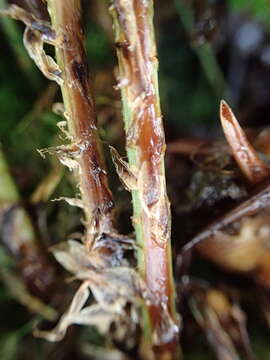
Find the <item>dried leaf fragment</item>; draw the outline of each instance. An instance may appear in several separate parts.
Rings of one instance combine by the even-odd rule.
[[[79,164],[78,159],[87,146],[88,145],[84,144],[72,143],[73,144],[66,145],[62,145],[55,147],[46,148],[37,150],[42,157],[45,158],[46,154],[52,155],[56,155],[61,163],[67,167],[71,171],[75,169],[80,168]]]
[[[85,271],[90,270],[94,268],[93,264],[91,264],[91,258],[89,253],[83,244],[77,241],[71,240],[66,241],[68,242],[64,242],[54,246],[50,249],[57,260],[65,269],[75,275],[84,269]]]
[[[134,243],[129,239],[120,239],[117,242],[114,238],[106,237],[97,240],[91,251],[81,242],[73,240],[69,240],[66,242],[61,243],[52,247],[51,250],[59,263],[68,271],[74,274],[78,278],[85,280],[92,276],[98,276],[92,272],[94,271],[106,271],[106,269],[119,268],[127,267],[127,262],[124,258],[124,251],[134,249]]]
[[[240,226],[240,230],[234,235],[227,234],[223,231],[217,231],[213,237],[211,237],[200,244],[198,244],[198,248],[201,254],[210,259],[224,268],[235,271],[246,272],[254,270],[259,267],[261,258],[267,253],[270,259],[270,253],[267,243],[270,235],[269,216],[265,216],[259,213],[256,217],[245,217],[237,224]]]
[[[27,27],[26,28],[24,34],[23,41],[26,49],[28,53],[31,58],[36,64],[40,70],[44,75],[46,77],[50,80],[56,81],[60,86],[63,82],[61,76],[61,71],[59,67],[52,57],[47,55],[43,49],[44,43],[41,36],[39,32]]]
[[[18,6],[13,4],[8,9],[0,11],[0,14],[9,16],[14,19],[22,21],[26,26],[24,33],[23,40],[26,49],[28,53],[31,58],[36,64],[41,71],[48,79],[56,81],[59,85],[63,85],[63,80],[61,77],[61,72],[59,67],[52,57],[48,56],[45,52],[43,48],[45,43],[57,46],[61,43],[61,39],[57,38],[54,31],[51,29],[50,24],[43,20],[37,18],[29,12]]]
[[[65,201],[71,206],[78,207],[82,209],[84,209],[84,205],[82,199],[77,198],[61,197],[59,198],[51,200],[54,201],[60,201],[64,200]]]
[[[257,153],[248,140],[245,133],[240,126],[230,107],[229,107],[225,101],[221,101],[220,108],[220,118],[224,133],[229,144],[232,150],[233,157],[239,166],[243,174],[247,179],[250,183],[255,184],[260,182],[267,178],[270,174],[270,170],[266,164],[260,159]]]
[[[136,305],[140,296],[140,282],[139,277],[134,270],[127,268],[113,268],[102,272],[94,271],[88,271],[88,273],[77,274],[79,278],[91,276],[83,282],[75,295],[69,308],[61,318],[57,326],[51,331],[35,331],[35,335],[46,339],[49,341],[60,341],[64,337],[68,327],[73,324],[84,325],[94,325],[102,333],[108,333],[111,325],[114,321],[118,325],[120,317],[125,317],[125,307],[128,302],[136,312]],[[90,294],[90,289],[96,301],[97,302],[89,306],[85,306],[87,300]]]
[[[73,240],[54,246],[51,250],[58,261],[65,268],[73,274],[75,279],[84,281],[74,296],[69,308],[61,318],[57,326],[50,332],[36,331],[35,335],[39,337],[43,337],[50,341],[59,341],[64,337],[68,327],[73,324],[86,325],[94,325],[102,333],[108,333],[113,322],[116,327],[124,326],[131,327],[137,326],[140,318],[137,313],[141,302],[143,298],[151,302],[152,300],[142,280],[135,270],[127,266],[127,262],[123,258],[123,251],[122,247],[129,249],[132,244],[129,240],[123,237],[118,243],[115,239],[105,238],[101,239],[90,251],[85,244]],[[132,313],[136,323],[128,321],[128,324],[125,320],[127,303],[132,309]],[[91,292],[95,300],[91,305],[86,304]],[[119,331],[117,336],[125,336],[126,331]],[[110,251],[108,255],[105,250]]]
[[[119,178],[126,190],[131,191],[136,190],[137,188],[137,177],[134,172],[131,168],[129,164],[122,159],[116,149],[111,146],[110,145],[110,150],[113,162],[116,168],[117,173],[119,177]]]

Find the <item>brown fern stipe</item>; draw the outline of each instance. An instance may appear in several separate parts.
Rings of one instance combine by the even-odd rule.
[[[170,230],[171,224],[170,205],[167,197],[164,167],[165,139],[160,108],[157,79],[157,58],[152,19],[153,13],[153,1],[138,0],[134,1],[114,0],[112,8],[116,38],[116,44],[119,62],[119,86],[122,96],[126,135],[126,145],[130,167],[137,176],[137,187],[132,192],[134,211],[133,222],[136,232],[137,240],[141,248],[138,255],[139,270],[146,282],[148,288],[153,297],[153,301],[149,308],[150,326],[152,333],[152,341],[159,349],[174,344],[177,333],[177,328],[175,324],[174,297],[174,289],[171,266]],[[167,312],[170,316],[170,325],[163,320]],[[160,350],[160,358],[166,355]],[[167,353],[168,359],[173,355]]]
[[[112,213],[113,203],[111,193],[108,188],[107,181],[107,175],[105,169],[99,142],[96,117],[93,99],[89,89],[88,78],[88,71],[81,24],[81,16],[80,1],[76,0],[60,0],[48,2],[54,30],[60,43],[56,48],[57,61],[60,68],[63,83],[61,87],[64,100],[65,110],[69,131],[73,141],[73,145],[70,150],[71,156],[79,163],[78,170],[80,173],[80,185],[82,201],[82,205],[85,211],[87,232],[86,237],[86,243],[91,246],[96,236],[102,232],[109,233],[112,231]]]

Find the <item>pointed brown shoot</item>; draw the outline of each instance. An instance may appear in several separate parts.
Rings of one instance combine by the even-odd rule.
[[[260,159],[257,153],[253,147],[249,142],[247,138],[245,133],[239,124],[231,109],[226,102],[222,99],[220,106],[220,116],[221,122],[225,136],[232,151],[232,154],[234,158],[242,172],[245,177],[251,184],[255,184],[260,182],[267,178],[270,174],[270,170],[266,164]]]

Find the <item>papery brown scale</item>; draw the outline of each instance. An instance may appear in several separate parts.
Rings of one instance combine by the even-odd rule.
[[[231,148],[233,157],[237,163],[241,170],[243,174],[251,184],[255,184],[261,182],[269,176],[270,176],[270,170],[268,166],[261,160],[253,147],[250,143],[246,135],[240,126],[232,111],[225,101],[222,101],[220,105],[220,111],[221,123],[227,140]]]

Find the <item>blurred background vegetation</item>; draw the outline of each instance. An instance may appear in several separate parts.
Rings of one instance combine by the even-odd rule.
[[[270,110],[270,4],[268,0],[155,0],[155,14],[156,34],[160,66],[160,92],[166,133],[168,142],[186,137],[213,138],[221,134],[218,119],[218,107],[221,98],[225,98],[233,107],[242,125],[256,128],[268,126]],[[38,238],[44,248],[66,239],[69,233],[80,231],[80,214],[76,209],[61,202],[52,202],[48,199],[72,195],[75,187],[73,180],[67,170],[61,168],[53,157],[42,159],[36,150],[61,144],[60,133],[56,123],[62,119],[51,111],[52,105],[62,100],[57,86],[45,79],[28,57],[22,43],[23,25],[7,18],[1,17],[0,24],[1,53],[0,58],[0,120],[1,170],[10,171],[9,185],[0,194],[15,191],[16,195],[13,202],[26,209]],[[22,359],[71,359],[96,358],[105,359],[105,354],[93,357],[92,346],[100,346],[106,341],[92,329],[75,330],[60,344],[53,345],[32,337],[32,329],[41,320],[54,318],[53,310],[33,305],[27,296],[27,291],[18,280],[17,253],[11,252],[10,245],[0,247],[0,358],[5,360]],[[117,81],[116,60],[110,18],[107,11],[107,0],[83,1],[86,43],[92,87],[94,91],[101,134],[106,151],[109,143],[123,150],[124,140],[119,93],[114,88]],[[248,322],[252,335],[252,343],[259,360],[270,359],[269,331],[260,325],[255,329]],[[120,224],[126,232],[132,230],[128,219],[131,213],[130,205],[113,172],[111,180],[116,200],[116,211],[127,221]],[[186,350],[186,359],[212,359],[211,353],[202,337]],[[25,6],[39,16],[47,16],[42,6],[36,6],[35,0],[13,1],[13,3]],[[49,174],[53,185],[45,195],[38,195],[37,190]],[[54,263],[60,283],[65,275]],[[2,219],[1,236],[8,231]],[[8,0],[0,0],[0,8],[8,6]],[[11,190],[10,185],[14,180],[17,190]],[[49,45],[45,51],[53,52]],[[90,337],[92,345],[87,343]],[[254,306],[251,311],[256,312]]]

